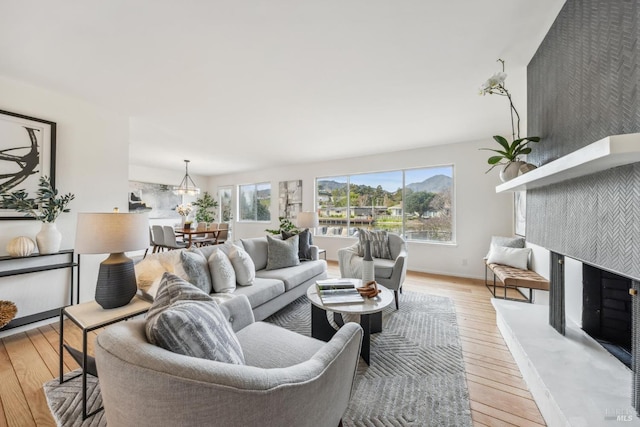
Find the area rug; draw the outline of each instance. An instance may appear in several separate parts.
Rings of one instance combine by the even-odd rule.
[[[449,298],[405,291],[401,296],[399,312],[395,310],[394,303],[383,311],[383,332],[371,336],[371,363],[370,367],[360,358],[351,402],[343,420],[344,426],[471,426],[472,422],[461,347],[453,301]],[[106,426],[106,420],[102,412],[81,422],[81,383],[79,378],[60,385],[56,379],[44,385],[45,391],[51,410],[59,426]],[[310,335],[311,311],[307,297],[302,297],[266,320],[305,335]],[[90,406],[101,405],[99,386],[94,378],[90,377]]]

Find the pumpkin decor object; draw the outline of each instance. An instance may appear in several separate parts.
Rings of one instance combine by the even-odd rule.
[[[29,238],[24,236],[20,236],[13,239],[9,241],[6,247],[7,251],[11,257],[25,257],[31,255],[34,251],[36,246],[33,240]]]

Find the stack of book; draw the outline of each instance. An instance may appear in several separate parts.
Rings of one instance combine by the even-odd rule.
[[[357,290],[354,282],[349,279],[328,279],[316,281],[317,292],[323,304],[327,305],[334,304],[342,304],[364,302],[364,299]]]

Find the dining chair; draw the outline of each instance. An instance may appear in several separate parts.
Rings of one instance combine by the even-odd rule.
[[[172,226],[163,226],[163,246],[169,249],[168,250],[185,248],[187,245],[186,243],[177,241],[174,229]]]
[[[153,245],[153,253],[159,252],[164,250],[164,233],[163,229],[161,225],[152,225],[151,228],[152,232],[151,236]]]
[[[227,223],[220,223],[218,226],[218,231],[219,229],[218,235],[216,240],[216,244],[223,244],[227,240],[228,234],[229,224]]]
[[[191,236],[192,240],[192,244],[195,246],[203,246],[206,238],[206,234],[205,232],[207,228],[207,224],[205,223],[198,223],[196,227],[196,231],[202,231],[202,233],[200,234],[195,234]]]

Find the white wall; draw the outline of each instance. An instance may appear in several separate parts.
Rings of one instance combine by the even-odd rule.
[[[114,206],[123,207],[127,205],[128,176],[128,118],[77,99],[8,79],[0,76],[0,109],[33,117],[49,120],[57,123],[56,186],[63,193],[72,192],[76,198],[70,205],[71,213],[60,215],[57,225],[62,234],[62,248],[72,248],[74,244],[77,213],[91,211],[111,211]],[[46,272],[0,279],[0,298],[16,302],[21,317],[68,303],[67,273],[55,272]],[[34,239],[41,226],[37,221],[0,221],[0,253],[7,255],[5,248],[8,241],[17,236],[27,236]],[[93,299],[97,274],[97,265],[105,256],[82,256],[81,297],[83,301]],[[16,265],[14,261],[2,262],[1,269],[8,269]],[[15,329],[0,334],[16,333]]]
[[[209,189],[215,192],[220,186],[245,184],[261,182],[271,182],[272,194],[271,213],[272,223],[246,223],[239,222],[234,224],[234,238],[252,237],[265,235],[265,228],[278,228],[278,185],[280,181],[303,179],[303,210],[314,210],[315,178],[320,177],[452,164],[454,165],[456,245],[409,242],[409,270],[477,278],[484,277],[482,257],[486,255],[491,235],[512,235],[513,225],[513,194],[495,194],[495,187],[499,182],[496,170],[486,175],[488,153],[478,148],[495,145],[491,139],[487,140],[393,152],[384,154],[306,164],[242,173],[219,176],[209,178]],[[316,236],[314,240],[319,246],[327,250],[327,258],[337,260],[337,250],[356,242],[353,238]],[[320,150],[323,148],[314,146],[309,150]],[[238,195],[236,186],[233,195]]]

